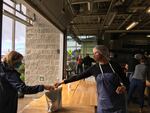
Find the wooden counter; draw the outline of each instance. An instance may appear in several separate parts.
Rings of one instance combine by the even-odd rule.
[[[59,111],[56,113],[95,113],[95,106],[97,102],[96,99],[96,89],[95,82],[83,81],[75,82],[70,84],[64,85],[61,87],[63,88],[62,93],[62,104],[63,108]],[[45,95],[43,95],[43,96],[30,102],[20,113],[47,113],[47,104]]]

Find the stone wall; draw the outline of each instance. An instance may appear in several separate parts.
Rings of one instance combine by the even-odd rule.
[[[36,19],[33,26],[29,27],[27,27],[26,38],[26,47],[25,66],[25,80],[28,85],[43,84],[51,84],[59,78],[60,79],[62,79],[62,68],[63,56],[62,58],[63,50],[63,34],[53,25],[44,18],[38,14],[36,14]],[[28,13],[30,15],[32,14],[29,10]]]

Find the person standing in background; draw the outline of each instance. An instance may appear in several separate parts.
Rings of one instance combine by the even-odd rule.
[[[138,98],[139,102],[139,106],[140,106],[139,112],[142,113],[143,113],[144,99],[144,93],[146,84],[146,80],[148,73],[148,68],[146,64],[145,66],[145,59],[143,56],[140,60],[140,64],[136,65],[134,73],[131,81],[130,84],[128,95],[128,103],[130,103],[130,101],[132,98],[132,96],[135,91],[136,90],[137,90],[139,95],[139,100]]]
[[[92,62],[95,62],[95,60],[89,56],[88,52],[84,58],[83,57],[84,70],[84,71],[88,69],[88,68],[92,66]]]
[[[135,54],[134,57],[130,58],[128,61],[127,68],[128,66],[127,72],[127,76],[129,80],[129,84],[130,83],[135,69],[135,67],[138,63],[139,65],[139,59],[143,56],[140,54]]]
[[[83,65],[83,60],[81,55],[79,54],[76,60],[77,64],[77,69],[76,73],[79,74],[83,72],[83,67],[82,63]]]

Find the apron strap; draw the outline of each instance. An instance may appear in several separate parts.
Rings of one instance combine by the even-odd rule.
[[[116,73],[112,66],[110,62],[109,61],[109,66],[110,66],[114,74],[115,73]]]
[[[100,63],[99,62],[99,67],[102,74],[103,74],[103,71]]]
[[[112,66],[110,62],[109,61],[109,65],[113,72],[114,74],[115,72],[118,77],[119,77],[120,85],[124,85],[122,82],[122,81],[119,75],[116,73]],[[104,74],[103,70],[100,63],[99,62],[99,67],[102,74],[102,76],[104,76],[103,73]]]
[[[110,62],[109,63],[109,64],[113,72],[116,73],[116,74],[119,78],[120,85],[124,86],[122,85],[124,85],[120,77],[115,71],[112,66]]]
[[[101,64],[99,62],[99,67],[101,71],[102,75],[104,73],[102,69]],[[109,61],[109,65],[113,72],[114,73],[116,73],[113,68],[111,64],[110,63]]]

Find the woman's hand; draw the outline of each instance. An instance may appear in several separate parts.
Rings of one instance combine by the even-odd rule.
[[[47,90],[54,90],[56,88],[54,86],[48,85],[44,85],[44,89]]]
[[[118,86],[116,90],[117,95],[118,94],[122,94],[126,92],[126,87],[123,85],[119,86]]]
[[[65,82],[63,80],[62,82],[58,82],[54,84],[54,87],[57,88],[62,84]]]
[[[150,81],[146,80],[146,86],[149,87],[150,87]]]

